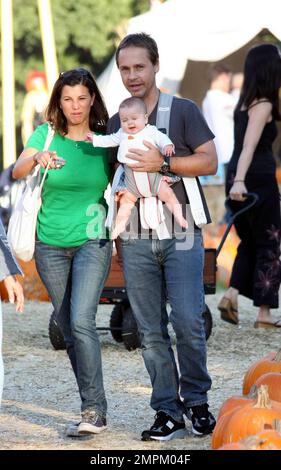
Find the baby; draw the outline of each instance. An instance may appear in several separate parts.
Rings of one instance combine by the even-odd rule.
[[[174,215],[179,224],[184,228],[188,226],[187,222],[183,216],[181,206],[169,184],[179,180],[177,176],[164,176],[159,173],[136,172],[126,163],[136,164],[136,161],[127,157],[130,148],[138,148],[148,150],[143,143],[145,139],[158,147],[162,154],[170,157],[174,152],[174,146],[168,136],[159,131],[156,127],[148,124],[148,117],[145,103],[139,98],[131,97],[123,101],[119,107],[119,115],[121,124],[121,128],[116,133],[104,136],[96,135],[92,133],[87,133],[87,140],[92,142],[95,147],[112,147],[119,146],[117,160],[124,165],[125,175],[125,184],[126,188],[120,199],[120,206],[117,213],[115,224],[112,234],[112,239],[116,239],[118,235],[124,231],[132,210],[138,198],[157,196],[160,200],[166,204],[168,208]]]

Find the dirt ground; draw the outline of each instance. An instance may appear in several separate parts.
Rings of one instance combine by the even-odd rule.
[[[142,449],[153,450],[197,450],[210,449],[210,437],[195,438],[190,435],[183,439],[178,439],[162,443],[140,441],[141,431],[152,424],[154,413],[149,407],[150,391],[149,381],[139,350],[128,352],[123,345],[114,341],[109,332],[100,331],[103,358],[104,378],[109,408],[108,413],[108,430],[91,438],[76,439],[65,437],[65,428],[68,423],[79,418],[79,398],[74,378],[64,351],[54,351],[48,338],[48,322],[52,310],[50,303],[28,302],[23,315],[14,314],[13,306],[3,304],[4,316],[4,345],[5,383],[0,420],[0,449],[21,450],[61,449],[92,450]],[[250,364],[270,351],[280,348],[281,329],[269,330],[253,328],[256,311],[248,300],[241,298],[240,306],[240,327],[233,326],[221,321],[216,306],[221,294],[211,296],[207,296],[207,303],[212,312],[214,325],[212,334],[208,341],[208,367],[213,380],[213,385],[209,397],[210,406],[215,415],[225,399],[234,394],[240,394],[243,375]],[[98,321],[99,326],[108,326],[112,306],[99,306]]]

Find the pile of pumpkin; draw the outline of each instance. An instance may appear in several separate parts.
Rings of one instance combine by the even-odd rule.
[[[252,365],[245,374],[243,385],[243,396],[234,396],[226,400],[220,409],[217,423],[212,436],[212,448],[219,450],[281,450],[281,349],[277,352],[272,352]]]

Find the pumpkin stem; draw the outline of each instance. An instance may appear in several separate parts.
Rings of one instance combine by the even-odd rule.
[[[279,349],[276,354],[275,359],[274,357],[273,362],[281,362],[281,349]]]
[[[250,389],[250,393],[249,391],[248,395],[245,396],[248,398],[257,398],[257,394],[258,386],[257,388],[256,384],[253,384]]]
[[[271,409],[271,403],[269,397],[268,390],[268,386],[266,385],[261,385],[258,389],[257,393],[258,393],[257,401],[253,408],[266,408]]]

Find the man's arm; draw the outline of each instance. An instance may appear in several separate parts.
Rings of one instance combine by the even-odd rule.
[[[192,155],[179,157],[175,156],[171,157],[170,162],[171,171],[176,174],[183,176],[199,176],[216,174],[217,168],[217,156],[215,146],[212,140],[211,140],[194,149],[194,153]],[[144,143],[148,150],[130,149],[130,152],[127,156],[137,161],[137,164],[127,164],[136,171],[141,172],[159,172],[163,161],[163,157],[159,150],[155,146],[145,140]]]

